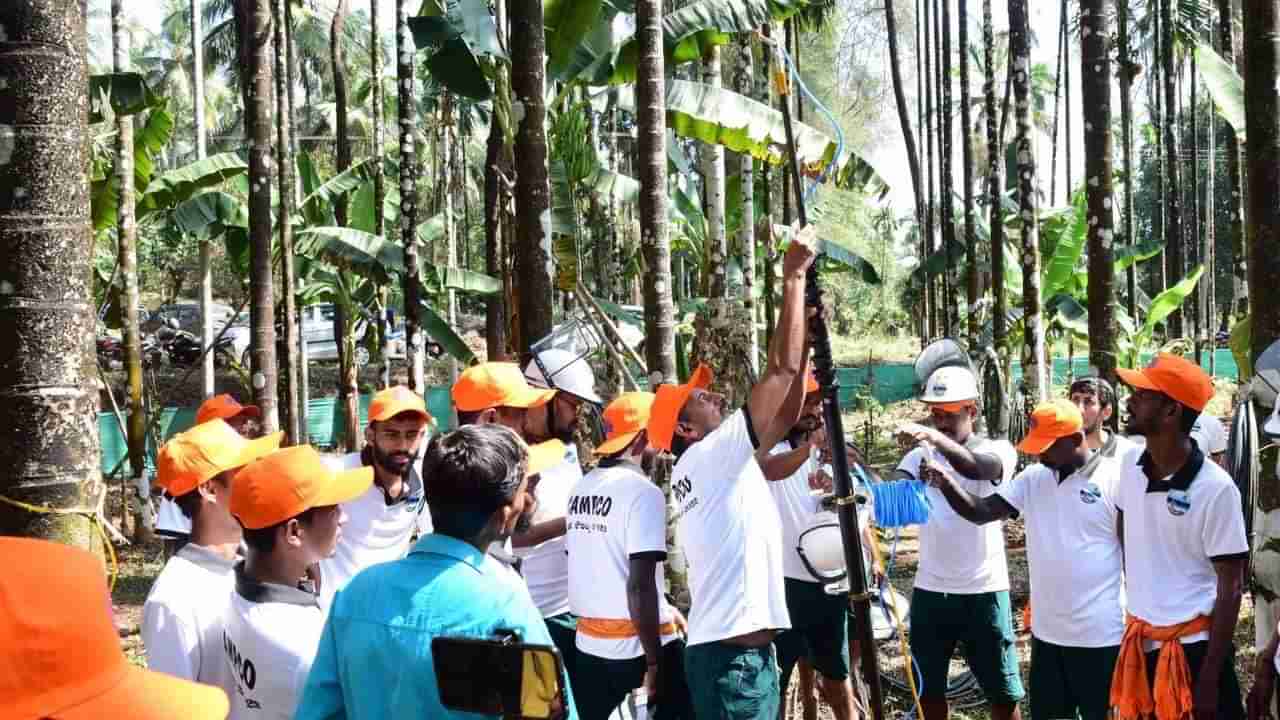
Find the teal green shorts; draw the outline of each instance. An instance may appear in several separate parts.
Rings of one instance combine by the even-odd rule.
[[[1025,694],[1019,671],[1008,590],[974,594],[954,594],[915,589],[911,597],[910,616],[910,649],[922,677],[921,698],[940,699],[945,696],[950,661],[958,645],[963,644],[966,661],[991,704],[1009,704],[1018,702]]]
[[[575,664],[578,653],[576,645],[577,616],[567,612],[555,616],[543,618],[555,646],[560,652],[566,673],[570,679],[571,686],[576,688],[578,684]]]
[[[848,596],[844,594],[834,595],[824,592],[820,584],[785,578],[786,600],[792,627],[779,635],[775,640],[781,677],[781,687],[787,687],[792,670],[799,658],[805,657],[823,677],[833,680],[844,680],[849,676],[850,661],[848,653]]]
[[[779,674],[772,644],[762,648],[746,648],[718,642],[687,646],[685,657],[686,676],[695,716],[698,720],[773,720],[777,717],[780,705]]]

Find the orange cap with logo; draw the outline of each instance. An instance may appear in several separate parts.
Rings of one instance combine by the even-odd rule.
[[[682,385],[661,384],[657,387],[647,426],[649,446],[659,450],[670,451],[679,415],[694,390],[704,390],[711,385],[713,378],[711,370],[701,363],[686,383]]]
[[[169,720],[176,718],[223,720],[229,712],[229,702],[224,690],[133,666],[124,653],[111,617],[111,600],[101,561],[82,549],[47,541],[13,537],[0,539],[0,605],[0,694],[4,699],[3,717],[28,719],[89,720],[124,718],[131,720]]]
[[[213,419],[228,419],[243,415],[254,417],[261,417],[261,410],[255,405],[242,405],[229,394],[220,394],[209,398],[203,402],[197,411],[195,423],[199,425]]]
[[[567,447],[565,443],[558,439],[553,439],[527,446],[528,459],[525,475],[530,477],[554,466],[565,460]]]
[[[1082,414],[1075,404],[1065,399],[1056,399],[1036,406],[1030,417],[1030,430],[1017,447],[1019,451],[1031,455],[1038,455],[1044,452],[1059,439],[1080,432],[1083,427]]]
[[[1156,391],[1164,394],[1181,404],[1198,412],[1202,412],[1214,395],[1214,388],[1211,378],[1199,365],[1180,356],[1168,353],[1159,353],[1150,365],[1140,370],[1117,368],[1116,372],[1122,381],[1134,388]]]
[[[518,365],[504,362],[487,362],[470,367],[460,375],[451,392],[455,406],[459,411],[474,412],[500,407],[530,408],[542,406],[556,394],[555,389],[537,389],[530,386]]]
[[[612,455],[628,447],[638,434],[646,429],[656,396],[650,392],[628,392],[620,395],[606,407],[603,413],[603,420],[607,430],[606,440],[594,449],[596,455]]]
[[[340,504],[357,498],[372,485],[374,468],[368,466],[338,472],[329,467],[313,447],[302,445],[278,450],[247,465],[234,476],[230,511],[246,529],[259,529],[276,525],[313,508]]]
[[[157,473],[155,483],[174,497],[184,495],[223,472],[240,467],[278,449],[285,433],[279,432],[252,440],[244,438],[222,419],[215,418],[176,435],[162,446],[157,456]]]
[[[397,385],[378,392],[373,397],[369,405],[368,416],[369,422],[383,422],[403,413],[415,413],[421,416],[426,423],[433,423],[434,419],[428,411],[422,397],[403,385]]]

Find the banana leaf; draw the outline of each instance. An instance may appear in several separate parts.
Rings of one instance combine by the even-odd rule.
[[[1162,292],[1152,300],[1143,326],[1139,332],[1136,344],[1140,350],[1144,347],[1153,335],[1155,325],[1163,321],[1190,297],[1204,270],[1204,265],[1198,265],[1195,269],[1175,285]]]
[[[578,41],[567,54],[559,56],[553,55],[549,60],[547,70],[549,78],[567,84],[576,80],[589,85],[603,85],[609,82],[619,49],[634,36],[634,17],[627,13],[621,13],[608,2],[604,2],[592,26],[580,35]],[[596,109],[603,111],[603,106]]]
[[[191,198],[175,207],[172,213],[172,220],[181,231],[201,239],[213,236],[221,232],[227,226],[247,227],[248,222],[247,207],[243,199],[222,191],[210,191]]]
[[[134,166],[135,218],[140,221],[153,212],[152,201],[145,193],[151,183],[154,170],[154,159],[170,141],[174,127],[173,118],[162,100],[157,102],[140,125],[134,128]],[[118,221],[119,182],[114,170],[114,154],[104,175],[91,181],[91,215],[95,232],[114,226]]]
[[[1229,336],[1228,345],[1239,370],[1238,378],[1241,383],[1246,382],[1253,374],[1251,346],[1251,317],[1247,314],[1232,326]]]
[[[346,170],[321,183],[307,194],[299,207],[299,213],[307,224],[320,225],[333,215],[330,207],[335,198],[359,188],[360,184],[373,177],[374,162],[379,162],[380,158],[368,157],[355,162]],[[319,182],[309,158],[305,163],[299,162],[299,170],[303,171],[304,189],[308,184]]]
[[[92,74],[89,79],[90,115],[89,123],[103,122],[107,114],[103,105],[103,98],[109,103],[111,114],[117,116],[132,115],[140,113],[163,101],[150,88],[141,74],[135,72]],[[0,100],[5,96],[0,90]]]
[[[825,256],[830,262],[823,265],[824,269],[839,271],[845,270],[857,272],[865,283],[872,285],[877,285],[881,284],[880,276],[872,264],[858,254],[831,240],[818,237],[820,257]],[[773,226],[775,235],[780,241],[785,243],[790,241],[792,234],[791,226],[777,224]]]
[[[611,21],[615,13],[605,11],[602,0],[546,0],[544,7],[545,42],[549,71],[554,75],[557,70],[566,66],[575,59],[577,49],[588,35],[601,24],[601,20]]]
[[[1070,231],[1060,233],[1052,256],[1044,268],[1041,281],[1042,290],[1041,294],[1042,300],[1046,301],[1065,289],[1073,279],[1077,265],[1084,251],[1088,227],[1087,216],[1088,211],[1085,202],[1086,195],[1082,192],[1077,192],[1072,210],[1074,216],[1070,226]]]
[[[218,186],[230,179],[247,173],[247,166],[237,153],[229,152],[210,156],[163,174],[151,181],[138,204],[138,214],[140,218],[152,212],[173,207],[201,191]]]
[[[446,353],[465,365],[471,365],[478,361],[476,356],[462,339],[436,311],[425,302],[421,301],[415,311],[420,326],[430,338],[441,345]]]
[[[445,0],[442,13],[426,16],[409,18],[409,26],[417,49],[429,52],[426,67],[433,77],[448,89],[463,96],[484,101],[493,95],[492,81],[482,62],[482,57],[507,58],[498,39],[497,30],[486,0]]]
[[[399,246],[370,233],[352,228],[324,226],[300,230],[297,234],[297,249],[299,253],[316,257],[337,268],[355,271],[382,284],[391,283],[392,273],[404,268],[403,252]]]
[[[1114,254],[1115,268],[1117,275],[1135,263],[1144,262],[1162,253],[1165,245],[1161,242],[1148,239],[1136,245],[1129,244],[1116,248]]]
[[[1194,51],[1200,75],[1213,100],[1218,112],[1234,129],[1240,143],[1246,142],[1246,111],[1243,81],[1234,68],[1223,60],[1213,49],[1211,45],[1198,42]]]
[[[461,268],[437,267],[435,271],[442,287],[477,295],[492,295],[502,292],[503,286],[500,280],[489,275]]]

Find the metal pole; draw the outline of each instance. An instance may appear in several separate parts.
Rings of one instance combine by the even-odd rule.
[[[822,294],[816,262],[808,270],[806,288],[806,306],[820,310],[809,319],[809,329],[815,375],[821,389],[825,422],[834,475],[833,482],[849,587],[849,604],[855,615],[856,632],[860,643],[862,666],[868,682],[869,702],[874,720],[884,720],[883,697],[877,653],[870,615],[872,594],[868,590],[859,529],[855,512],[855,497],[852,492],[843,424],[838,402],[839,389],[832,356],[828,327],[821,312]],[[800,227],[808,224],[788,96],[789,90],[785,66],[780,56],[776,72],[782,73],[782,80],[777,83],[787,142],[790,153],[791,175]],[[770,36],[770,27],[766,22],[763,33],[767,40]]]

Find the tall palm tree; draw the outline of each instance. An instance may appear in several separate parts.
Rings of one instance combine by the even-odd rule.
[[[455,211],[453,201],[453,191],[454,169],[457,156],[453,134],[455,128],[453,117],[453,94],[443,89],[439,106],[440,117],[440,141],[438,146],[441,159],[442,182],[438,184],[442,189],[444,225],[444,240],[446,253],[445,266],[451,269],[457,266],[457,242],[455,232]],[[457,327],[457,298],[454,289],[449,288],[446,293],[447,320],[451,327]],[[448,360],[450,387],[456,382],[458,373],[457,361],[451,356]],[[459,188],[465,193],[465,184]]]
[[[293,108],[287,87],[292,76],[292,67],[289,61],[285,6],[290,0],[271,0],[274,26],[273,43],[276,105],[278,112],[275,159],[277,172],[279,203],[278,226],[281,261],[283,305],[284,317],[282,323],[286,382],[285,427],[287,439],[290,444],[298,444],[304,441],[301,413],[298,350],[299,332],[297,323],[296,284],[294,261],[294,235],[291,220],[295,203],[291,126]]]
[[[1233,279],[1232,292],[1232,312],[1243,313],[1248,309],[1244,306],[1247,295],[1247,254],[1243,229],[1243,189],[1241,173],[1240,150],[1237,131],[1229,125],[1224,124],[1223,131],[1225,145],[1227,181],[1231,194],[1229,210],[1230,220],[1227,231],[1230,237],[1233,254],[1231,263]],[[1217,36],[1220,56],[1233,68],[1236,64],[1233,33],[1233,9],[1231,0],[1217,0],[1218,22]]]
[[[740,161],[739,172],[741,188],[741,203],[738,239],[743,275],[743,302],[752,324],[749,346],[747,350],[748,365],[753,375],[758,373],[759,337],[755,329],[756,317],[754,294],[756,259],[756,242],[754,230],[755,205],[754,200],[754,159],[748,152],[738,156]],[[753,74],[753,48],[750,34],[744,33],[739,36],[738,49],[738,61],[735,71],[735,90],[744,97],[752,97],[755,89],[755,78]]]
[[[249,146],[249,205],[252,385],[255,404],[261,409],[264,430],[269,433],[278,430],[277,403],[277,362],[275,349],[272,236],[272,96],[273,90],[271,44],[272,21],[271,0],[249,0],[247,33],[241,38],[246,42],[245,52],[249,60],[246,88],[246,139]]]
[[[963,228],[967,262],[966,295],[969,319],[968,334],[971,347],[976,347],[980,328],[979,318],[974,309],[978,301],[979,290],[977,254],[977,237],[974,224],[974,175],[973,140],[974,130],[971,113],[968,27],[969,23],[967,0],[958,0],[958,41],[961,102],[960,111],[961,125],[963,201]]]
[[[1243,54],[1246,59],[1244,78],[1248,148],[1247,230],[1250,249],[1248,268],[1249,274],[1252,359],[1256,362],[1260,354],[1280,337],[1280,305],[1269,290],[1280,286],[1280,255],[1274,251],[1280,241],[1280,206],[1274,201],[1280,194],[1280,128],[1275,120],[1280,116],[1280,94],[1277,90],[1276,78],[1280,76],[1280,9],[1273,2],[1249,3],[1243,15]]]
[[[191,78],[196,156],[197,160],[205,159],[207,152],[205,106],[205,90],[202,13],[200,8],[201,0],[189,0],[189,9],[191,28],[190,39],[193,68]],[[208,238],[200,239],[199,250],[200,299],[202,346],[209,347],[213,341],[212,304],[212,245]],[[214,353],[207,353],[202,361],[201,384],[203,398],[208,398],[214,394]]]
[[[516,209],[516,276],[519,281],[519,327],[518,350],[523,353],[534,343],[550,333],[552,326],[552,283],[546,221],[550,206],[550,193],[547,169],[547,147],[545,127],[544,72],[545,41],[542,0],[525,0],[509,4],[512,71],[513,106],[518,101],[524,114],[517,120],[514,151],[516,174],[515,191]]]
[[[407,344],[406,355],[410,366],[409,387],[416,392],[425,393],[423,335],[416,310],[421,300],[418,282],[418,269],[420,246],[416,230],[419,209],[417,137],[415,115],[416,108],[415,77],[413,59],[414,47],[408,24],[410,13],[407,0],[396,0],[397,31],[396,36],[397,80],[398,104],[399,190],[401,199],[400,238],[404,251],[406,271],[402,278],[402,293],[404,300]]]
[[[951,278],[956,240],[953,198],[954,193],[953,150],[952,78],[951,61],[950,0],[935,0],[935,29],[939,43],[937,68],[939,87],[939,147],[940,171],[939,196],[942,243],[947,257],[946,269],[942,276],[942,287],[941,304],[943,332],[950,336],[954,330],[955,300],[952,290]]]
[[[886,26],[891,74],[894,90],[895,102],[904,139],[915,204],[916,222],[918,229],[924,221],[924,204],[925,200],[921,183],[920,161],[906,98],[906,89],[903,83],[897,36],[897,21],[893,0],[885,0]]]
[[[726,267],[728,257],[725,224],[725,155],[723,146],[716,143],[702,143],[699,149],[703,179],[707,226],[706,248],[704,262],[705,273],[703,290],[708,297],[723,298],[728,294]],[[719,46],[713,46],[703,55],[702,70],[703,83],[718,88],[722,86],[721,55]]]
[[[640,192],[639,211],[642,250],[648,271],[643,277],[643,293],[645,314],[646,358],[651,386],[664,382],[676,382],[674,318],[671,282],[671,252],[666,224],[666,143],[662,0],[636,0],[637,79],[635,90]]]
[[[339,402],[343,409],[344,425],[343,430],[344,442],[348,451],[360,450],[362,436],[358,424],[358,370],[354,355],[354,349],[348,342],[348,326],[356,322],[356,318],[350,317],[344,302],[335,302],[334,338],[338,348],[339,370],[338,390]],[[335,171],[340,173],[348,169],[352,162],[348,120],[348,81],[344,38],[349,10],[348,0],[338,0],[331,23],[330,38],[330,50],[335,96],[336,156]],[[343,194],[335,200],[335,221],[338,226],[347,227],[349,206],[347,197]]]
[[[935,75],[933,69],[933,54],[935,45],[932,41],[930,22],[930,7],[932,0],[921,0],[923,14],[918,14],[918,21],[922,20],[921,41],[916,51],[924,57],[925,95],[925,107],[924,132],[926,139],[926,162],[927,190],[926,217],[921,239],[920,262],[924,262],[934,251],[938,217],[937,196],[935,189],[935,138]],[[925,304],[924,311],[929,338],[935,338],[943,329],[937,317],[939,309],[935,289],[936,280],[926,272],[924,291]]]
[[[1120,87],[1122,149],[1122,158],[1125,193],[1123,213],[1123,236],[1126,243],[1134,246],[1137,242],[1134,233],[1134,185],[1133,146],[1133,114],[1132,101],[1133,81],[1138,70],[1130,45],[1131,0],[1117,0],[1118,34],[1118,71]],[[1131,263],[1126,270],[1126,308],[1130,319],[1137,319],[1137,272],[1136,263]]]
[[[1113,188],[1111,109],[1111,44],[1107,0],[1080,0],[1081,66],[1081,97],[1085,129],[1084,142],[1088,227],[1088,316],[1090,363],[1102,377],[1114,382],[1116,362],[1116,343],[1114,313]]]
[[[1030,403],[1045,400],[1049,388],[1045,372],[1045,344],[1040,292],[1040,252],[1038,240],[1035,164],[1030,108],[1030,31],[1027,12],[1027,0],[1007,0],[1010,25],[1010,45],[1015,114],[1015,148],[1017,160],[1019,209],[1021,222],[1022,252],[1024,346],[1022,353],[1023,383]]]
[[[1007,302],[1005,292],[1005,246],[1004,219],[1002,203],[1003,191],[1004,128],[997,116],[995,84],[995,43],[992,19],[992,0],[983,0],[984,84],[983,88],[988,160],[986,186],[989,217],[993,307],[992,316],[993,342],[1003,367],[1008,365],[1007,328]],[[996,433],[1007,433],[1008,418],[1004,416],[1004,404],[1000,402]]]
[[[1174,52],[1175,27],[1173,21],[1173,7],[1175,0],[1160,0],[1162,40],[1160,51],[1160,59],[1163,75],[1164,117],[1163,128],[1165,161],[1163,171],[1166,182],[1166,193],[1164,197],[1167,207],[1165,221],[1165,237],[1171,282],[1176,282],[1186,273],[1181,215],[1181,193],[1178,127],[1179,127],[1177,80]],[[1175,309],[1168,319],[1169,336],[1179,338],[1184,336],[1183,314],[1180,309]]]
[[[8,471],[0,482],[0,495],[12,501],[54,509],[51,514],[0,502],[0,534],[41,538],[87,548],[97,541],[84,515],[56,511],[95,506],[103,491],[96,407],[88,339],[94,332],[94,316],[84,310],[85,298],[92,297],[88,170],[86,27],[83,3],[54,0],[18,0],[0,4],[0,59],[8,78],[7,105],[1,113],[9,119],[13,152],[0,171],[0,273],[7,288],[0,326],[6,341],[0,348],[0,385],[7,400],[0,409],[0,433]]]

